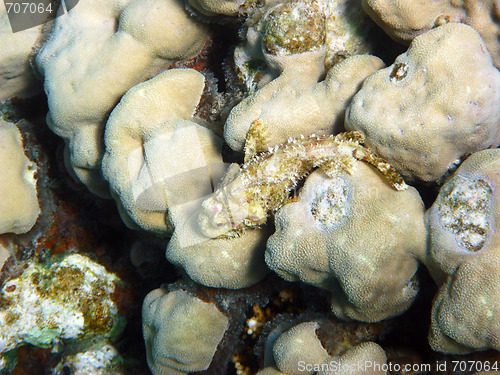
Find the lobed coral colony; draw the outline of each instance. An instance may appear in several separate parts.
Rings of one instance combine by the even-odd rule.
[[[33,25],[8,1],[0,5],[0,374],[107,375],[123,374],[310,375],[484,374],[500,372],[500,213],[500,4],[498,0],[431,1],[389,0],[83,0],[45,3],[54,15]]]

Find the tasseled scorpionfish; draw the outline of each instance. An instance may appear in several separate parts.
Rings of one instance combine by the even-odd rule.
[[[362,160],[376,167],[396,190],[406,189],[407,185],[393,167],[372,153],[367,147],[363,146],[364,136],[359,132],[348,132],[333,136],[313,136],[290,139],[285,143],[253,157],[242,165],[232,164],[216,191],[202,203],[202,210],[199,216],[200,229],[206,235],[212,238],[237,236],[246,228],[258,226],[266,222],[269,212],[277,210],[289,200],[291,190],[315,168],[320,168],[330,177],[336,176],[340,170],[349,171],[355,160]],[[248,152],[249,146],[247,136],[246,158],[249,158]]]

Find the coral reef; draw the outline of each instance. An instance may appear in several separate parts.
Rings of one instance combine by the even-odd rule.
[[[241,6],[244,4],[245,0],[188,0],[189,5],[193,7],[197,10],[203,14],[207,16],[224,15],[233,16],[238,14]]]
[[[199,230],[198,219],[201,210],[195,203],[194,208],[183,207],[184,212],[188,213],[188,218],[176,225],[176,229],[168,244],[166,251],[166,258],[175,265],[181,266],[191,279],[205,286],[223,288],[238,289],[250,286],[263,279],[269,272],[264,260],[264,252],[266,248],[266,241],[270,233],[268,228],[247,230],[236,238],[208,238]]]
[[[266,222],[269,211],[278,209],[288,200],[290,192],[300,180],[309,174],[314,168],[319,167],[329,176],[334,176],[341,170],[350,170],[352,164],[359,159],[372,164],[385,175],[388,182],[392,184],[395,189],[400,190],[407,188],[406,184],[393,168],[382,160],[371,153],[369,149],[362,145],[363,138],[359,133],[341,133],[337,137],[329,136],[318,136],[304,137],[300,139],[291,139],[286,143],[253,158],[241,167],[235,164],[231,166],[221,184],[211,197],[207,198],[202,204],[203,209],[199,217],[200,230],[207,236],[212,238],[235,235],[243,229],[260,225]]]
[[[204,85],[204,76],[192,69],[172,69],[130,89],[112,112],[106,125],[105,140],[105,153],[102,163],[102,171],[121,210],[124,221],[130,226],[134,227],[138,225],[143,229],[169,236],[173,231],[173,224],[165,216],[169,206],[174,206],[209,193],[199,193],[211,185],[211,165],[223,164],[220,155],[221,141],[214,133],[192,121],[195,110],[200,100]]]
[[[92,191],[101,196],[109,195],[107,185],[102,177],[100,169],[104,149],[102,133],[108,116],[123,94],[134,85],[159,73],[175,61],[190,58],[199,53],[207,38],[205,27],[186,15],[181,2],[174,0],[136,0],[117,3],[111,0],[103,1],[84,1],[65,16],[57,18],[51,37],[36,56],[36,63],[44,79],[44,87],[48,97],[49,111],[47,122],[51,129],[66,140],[65,160],[69,170]],[[147,8],[155,9],[155,12],[145,12]],[[162,22],[167,17],[170,22]]]
[[[500,331],[497,324],[500,312],[495,301],[498,297],[497,285],[500,277],[498,256],[499,246],[496,232],[499,220],[498,193],[500,186],[498,171],[500,164],[500,149],[482,151],[474,154],[461,165],[453,176],[441,189],[435,202],[428,212],[428,222],[430,237],[430,246],[429,251],[433,262],[445,273],[446,277],[433,303],[431,331],[429,339],[433,349],[450,353],[462,353],[492,348],[499,350]]]
[[[380,346],[372,342],[367,342],[351,347],[341,353],[330,354],[317,335],[321,325],[317,322],[303,322],[288,329],[280,334],[273,342],[267,343],[272,349],[273,361],[267,360],[273,363],[277,370],[270,366],[258,372],[258,375],[284,374],[289,375],[316,374],[352,374],[352,375],[369,373],[375,375],[385,374],[381,367],[386,361],[386,355]],[[360,369],[355,369],[359,363],[370,363],[374,368]]]
[[[295,55],[283,57],[284,64],[281,74],[275,79],[253,94],[249,96],[232,109],[225,125],[224,136],[229,145],[234,149],[240,151],[244,149],[246,137],[254,121],[260,121],[267,126],[263,132],[263,142],[265,147],[273,147],[285,142],[289,137],[332,134],[342,131],[341,120],[345,113],[346,105],[366,77],[383,67],[383,63],[376,57],[367,55],[353,56],[337,64],[329,70],[325,79],[318,82],[324,71],[323,63],[324,53],[320,56],[316,53]],[[286,113],[282,113],[282,108],[290,108]],[[319,69],[314,68],[319,63]]]
[[[31,67],[29,60],[33,53],[33,50],[38,40],[42,38],[42,25],[14,33],[10,25],[5,2],[0,3],[0,39],[2,42],[2,50],[0,54],[0,101],[8,99],[14,96],[25,97],[34,95],[42,89],[39,81],[37,81]]]
[[[0,357],[0,374],[60,375],[197,374],[212,375],[481,374],[500,371],[498,285],[500,272],[497,206],[500,133],[500,86],[497,0],[412,2],[408,0],[65,0],[47,19],[30,18],[31,28],[16,24],[17,5],[0,4]]]
[[[500,143],[500,72],[495,68],[480,36],[471,27],[461,24],[451,23],[432,30],[415,38],[406,53],[399,56],[392,66],[381,70],[369,77],[355,96],[346,113],[346,129],[359,130],[365,134],[367,145],[396,168],[406,178],[413,180],[436,181],[456,166],[465,155],[491,147],[497,147]]]
[[[0,182],[0,234],[10,232],[18,234],[28,232],[34,225],[40,213],[39,203],[37,198],[36,181],[35,177],[36,166],[25,156],[21,133],[17,126],[11,123],[0,120],[0,173],[1,177]]]
[[[55,374],[62,374],[69,372],[75,375],[122,375],[123,373],[120,369],[120,364],[123,360],[119,355],[116,349],[108,344],[106,343],[76,354],[66,356],[54,369]]]
[[[334,314],[343,319],[355,319],[365,321],[378,321],[399,314],[411,305],[419,289],[416,273],[419,259],[424,258],[426,249],[426,232],[423,219],[424,207],[418,192],[413,188],[403,191],[397,191],[388,186],[385,180],[371,167],[355,161],[349,172],[343,171],[333,178],[329,178],[320,171],[315,172],[308,178],[297,199],[279,209],[275,217],[276,232],[269,238],[265,261],[271,269],[287,280],[292,281],[299,280],[331,291],[331,307]]]
[[[307,0],[283,2],[261,11],[263,15],[248,26],[246,45],[239,45],[235,52],[235,60],[240,77],[250,91],[250,95],[232,109],[225,125],[224,138],[231,148],[242,152],[251,125],[256,119],[267,125],[264,142],[266,147],[273,147],[284,142],[291,137],[338,133],[343,129],[339,120],[343,117],[346,104],[366,77],[382,67],[382,62],[374,56],[357,56],[340,63],[346,57],[371,51],[363,42],[362,33],[352,29],[354,24],[362,30],[363,21],[355,22],[346,15],[355,7],[344,2],[316,2]],[[281,109],[285,107],[289,109],[285,114]]]
[[[112,298],[119,280],[114,274],[108,273],[104,267],[79,254],[71,254],[48,266],[35,263],[30,263],[20,276],[9,280],[4,284],[0,293],[1,306],[0,313],[0,354],[5,355],[22,345],[29,344],[40,347],[50,347],[59,341],[94,340],[98,337],[103,338],[112,336],[120,324],[117,305]]]
[[[208,369],[218,345],[222,339],[228,326],[228,318],[221,313],[214,304],[204,302],[182,290],[167,291],[162,289],[156,289],[149,293],[144,300],[143,311],[144,338],[145,340],[149,366],[154,375],[180,375]]]
[[[495,62],[496,67],[500,67],[500,45],[498,37],[500,30],[500,4],[495,0],[481,0],[477,1],[471,0],[460,1],[446,0],[433,1],[432,3],[415,2],[410,0],[363,0],[363,7],[372,18],[393,38],[404,43],[409,41],[433,28],[450,22],[463,23],[471,26],[479,32]]]

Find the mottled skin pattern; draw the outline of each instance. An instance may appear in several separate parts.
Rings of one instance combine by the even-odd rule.
[[[355,160],[362,160],[373,165],[382,172],[392,186],[398,190],[407,189],[406,185],[397,172],[388,164],[373,154],[369,149],[362,145],[363,137],[360,132],[348,132],[333,136],[313,136],[294,139],[253,157],[241,167],[236,164],[232,164],[216,192],[202,203],[202,211],[199,216],[200,229],[207,236],[212,238],[237,236],[245,228],[255,227],[265,223],[269,212],[276,210],[285,204],[290,196],[290,191],[315,168],[320,167],[328,176],[333,177],[341,170],[349,171]]]

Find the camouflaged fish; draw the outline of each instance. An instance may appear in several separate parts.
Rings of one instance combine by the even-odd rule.
[[[297,139],[290,139],[285,143],[256,155],[259,151],[258,140],[260,134],[257,130],[263,126],[258,120],[253,123],[247,139],[246,149],[246,161],[241,167],[237,164],[232,164],[216,191],[202,203],[202,210],[199,216],[200,230],[210,238],[238,236],[242,230],[264,224],[267,220],[269,212],[277,210],[289,200],[292,189],[315,168],[320,168],[330,177],[334,177],[342,170],[349,171],[354,162],[361,160],[372,165],[381,172],[396,190],[405,190],[407,186],[401,176],[388,164],[363,145],[364,138],[361,132],[348,132],[337,135],[318,136],[314,135]]]

